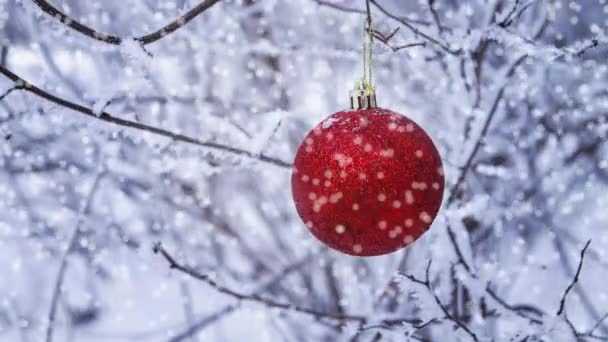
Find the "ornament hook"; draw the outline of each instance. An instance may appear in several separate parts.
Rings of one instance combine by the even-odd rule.
[[[376,107],[376,100],[375,87],[373,86],[372,61],[373,35],[371,17],[369,13],[364,22],[363,37],[363,76],[362,80],[355,83],[354,89],[350,91],[350,97],[351,109],[367,109]]]

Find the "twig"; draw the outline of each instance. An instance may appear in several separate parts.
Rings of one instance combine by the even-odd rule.
[[[142,130],[157,135],[169,138],[173,140],[187,143],[198,146],[230,153],[239,156],[260,161],[284,168],[290,168],[291,164],[284,161],[261,154],[257,155],[249,151],[215,142],[204,141],[178,133],[174,133],[163,129],[133,121],[128,120],[117,117],[105,111],[98,116],[93,109],[77,104],[51,94],[33,85],[3,66],[0,66],[0,72],[17,84],[23,84],[22,89],[61,106],[65,107],[95,119],[105,121],[119,126]]]
[[[591,328],[587,334],[592,335],[602,324],[608,317],[608,313],[606,313],[603,317],[599,319],[597,323]]]
[[[390,329],[395,326],[399,326],[403,322],[400,320],[396,320],[394,321],[386,321],[381,324],[377,324],[366,326],[362,326],[357,332],[362,332],[373,329]],[[411,333],[425,328],[431,325],[440,323],[446,318],[432,318],[425,322],[421,320],[416,324],[412,323],[412,327],[416,330],[409,332]]]
[[[587,241],[587,242],[583,248],[580,253],[580,259],[577,270],[574,277],[571,282],[566,289],[561,299],[559,308],[556,314],[558,316],[564,312],[566,300],[569,293],[577,282],[578,282],[579,278],[582,268],[586,251],[589,246],[591,242],[591,239]]]
[[[597,335],[595,334],[595,330],[597,330],[608,317],[608,313],[605,314],[605,315],[600,318],[597,322],[588,332],[584,333],[577,333],[577,337],[582,338],[589,338],[601,341],[608,341],[608,336],[603,336]]]
[[[97,175],[97,176],[87,196],[86,202],[84,206],[78,214],[77,223],[70,238],[69,243],[63,255],[62,255],[59,268],[52,293],[50,306],[48,314],[48,323],[46,331],[46,342],[52,342],[58,302],[60,297],[67,266],[68,257],[72,252],[77,243],[82,222],[82,216],[89,212],[92,201],[104,172]]]
[[[322,0],[312,0],[319,5],[327,7],[340,11],[348,13],[366,14],[367,10],[363,10],[355,8],[347,7],[340,4]],[[397,17],[403,20],[414,24],[427,25],[431,24],[427,21],[413,18],[403,17]]]
[[[325,318],[341,321],[345,321],[366,322],[366,317],[358,315],[334,314],[336,313],[325,312],[290,304],[278,302],[268,298],[263,298],[257,294],[247,294],[241,293],[219,284],[207,275],[198,272],[177,262],[173,256],[167,252],[161,243],[156,243],[153,248],[154,253],[161,254],[168,263],[170,268],[177,270],[205,283],[212,287],[219,292],[239,300],[256,302],[270,307],[299,312],[309,315],[318,319]]]
[[[452,205],[457,198],[458,191],[470,170],[472,163],[480,149],[487,134],[498,108],[499,103],[502,99],[507,83],[505,82],[500,88],[494,99],[492,106],[483,125],[481,132],[474,145],[473,149],[461,170],[461,172],[455,184],[450,189],[450,194],[446,202],[447,207],[448,206]],[[515,70],[525,59],[528,55],[522,55],[514,61],[508,69],[505,77],[508,78],[513,74]]]
[[[479,339],[475,333],[468,328],[465,324],[458,320],[453,317],[449,312],[446,307],[441,301],[433,289],[430,282],[430,270],[432,259],[430,259],[427,265],[425,273],[425,280],[421,280],[412,275],[401,273],[399,274],[413,282],[424,286],[433,297],[436,303],[445,315],[445,318],[451,321],[461,328],[475,341],[479,341]]]
[[[432,16],[434,22],[437,28],[439,34],[440,32],[440,35],[443,31],[443,28],[440,23],[439,16],[434,6],[435,2],[435,0],[428,0],[428,6]]]
[[[395,52],[396,52],[400,50],[412,47],[420,46],[424,47],[426,46],[426,42],[414,42],[416,43],[411,43],[393,47],[395,46],[387,45]]]
[[[463,50],[461,49],[454,49],[442,42],[436,39],[421,31],[410,23],[395,15],[391,13],[377,3],[377,0],[368,0],[373,4],[383,13],[387,16],[401,23],[416,35],[420,36],[424,38],[440,48],[441,49],[446,52],[453,55],[458,55],[462,54]]]
[[[591,39],[591,41],[585,46],[584,46],[581,48],[576,52],[575,51],[575,56],[579,57],[586,53],[588,50],[597,47],[599,44],[599,39],[596,37],[595,37]]]
[[[212,314],[206,316],[182,332],[172,337],[169,342],[178,342],[188,338],[205,327],[237,309],[237,305],[231,304],[233,305],[228,305]],[[276,273],[269,279],[255,289],[254,292],[258,293],[266,290],[274,286],[287,276],[300,269],[311,261],[317,256],[325,253],[326,249],[322,249],[320,252],[311,254],[298,261],[284,268]]]
[[[504,28],[504,27],[508,27],[512,22],[512,17],[515,12],[517,9],[520,2],[520,0],[515,0],[515,2],[511,10],[505,17],[498,25]]]
[[[402,49],[418,46],[426,46],[426,41],[420,42],[416,42],[402,45],[398,46],[394,46],[390,44],[390,40],[396,35],[400,28],[398,26],[397,28],[390,33],[391,34],[385,35],[377,30],[372,29],[372,36],[393,50],[394,53]]]
[[[89,37],[102,42],[115,45],[120,45],[124,40],[124,38],[109,34],[105,34],[85,25],[70,17],[54,6],[45,0],[32,0],[39,8],[50,16],[58,20],[65,25],[78,32]],[[186,24],[197,16],[205,11],[221,0],[205,0],[200,3],[181,16],[165,26],[151,33],[141,36],[132,38],[142,45],[147,45],[163,38]]]
[[[186,330],[170,338],[167,342],[179,342],[185,340],[194,335],[199,331],[205,327],[215,322],[226,315],[236,310],[237,306],[235,305],[229,305],[211,314],[206,316],[187,328]]]
[[[446,225],[448,236],[453,246],[458,260],[456,261],[461,264],[462,264],[466,271],[474,277],[476,277],[476,276],[472,268],[465,259],[463,253],[458,244],[456,240],[456,236],[448,221],[447,223],[446,221]]]
[[[517,7],[520,0],[516,0],[516,3],[512,10],[506,18],[498,25],[502,27],[508,27],[523,14],[536,0],[531,0],[529,1],[520,8],[517,12],[518,13],[514,13]]]
[[[262,297],[258,294],[245,294],[219,284],[207,275],[181,264],[158,242],[153,247],[153,252],[162,256],[168,263],[170,268],[177,270],[193,278],[201,281],[212,287],[217,291],[241,301],[249,301],[258,303],[268,307],[297,312],[308,315],[317,319],[328,319],[341,322],[347,321],[359,323],[361,326],[367,322],[367,317],[360,315],[341,314],[316,310],[314,309],[280,302],[267,298]],[[396,320],[387,320],[380,322],[384,324],[399,324],[408,323],[414,325],[420,324],[420,320],[416,319],[400,319]]]
[[[448,198],[446,202],[446,207],[450,207],[454,203],[457,198],[458,192],[466,177],[472,165],[472,163],[480,149],[487,134],[498,108],[498,105],[502,99],[507,83],[505,82],[500,88],[494,99],[492,106],[487,116],[480,134],[477,139],[471,152],[461,170],[456,182],[450,189]],[[446,227],[450,241],[457,255],[459,263],[461,263],[470,274],[475,277],[472,267],[467,263],[461,250],[456,240],[456,236],[453,230],[448,223]],[[508,78],[513,74],[515,70],[525,59],[528,55],[522,55],[514,61],[508,69],[505,77]]]
[[[186,24],[200,14],[204,12],[211,7],[217,3],[222,0],[205,0],[200,3],[180,17],[169,24],[154,32],[134,39],[139,42],[143,45],[146,45],[161,39],[180,28]]]
[[[543,322],[542,320],[532,317],[531,317],[523,312],[533,312],[541,316],[543,315],[543,312],[535,308],[529,307],[519,307],[512,305],[508,303],[501,297],[491,289],[488,285],[485,289],[486,293],[504,308],[514,313],[523,318],[528,319],[531,323],[538,324],[542,324]]]
[[[8,54],[8,47],[3,45],[0,49],[0,65],[5,65],[6,63],[7,58]]]
[[[23,86],[14,86],[3,92],[5,93],[0,94],[0,101],[1,101],[7,96],[14,91],[17,90],[23,89]]]

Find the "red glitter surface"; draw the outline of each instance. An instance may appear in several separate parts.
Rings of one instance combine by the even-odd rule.
[[[354,110],[337,112],[320,123],[307,135],[296,154],[292,175],[292,191],[296,209],[309,230],[321,241],[332,248],[350,255],[372,256],[390,253],[410,244],[420,237],[430,226],[440,207],[444,189],[444,179],[440,155],[432,141],[423,129],[407,117],[386,109],[376,108],[364,110]]]

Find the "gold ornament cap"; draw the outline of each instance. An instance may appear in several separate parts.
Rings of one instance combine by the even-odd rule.
[[[350,91],[350,99],[351,109],[356,110],[376,108],[377,106],[376,101],[376,97],[375,88],[370,85],[364,81],[357,81],[353,90]]]

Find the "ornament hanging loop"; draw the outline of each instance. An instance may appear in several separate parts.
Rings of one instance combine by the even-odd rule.
[[[350,91],[350,97],[351,109],[365,109],[376,108],[376,99],[375,88],[373,85],[372,57],[373,39],[373,30],[370,15],[365,19],[363,33],[363,76],[362,80],[355,83],[354,89]]]
[[[372,59],[373,37],[373,31],[371,23],[371,17],[367,17],[364,24],[363,39],[363,64],[364,70],[363,83],[366,89],[370,89],[373,88],[372,72]]]

